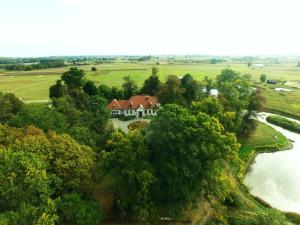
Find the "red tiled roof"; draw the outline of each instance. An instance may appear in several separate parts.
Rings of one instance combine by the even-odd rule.
[[[138,96],[133,96],[128,100],[117,100],[115,99],[110,102],[107,107],[112,110],[121,110],[132,109],[136,109],[140,107],[140,105],[145,109],[157,108],[157,97],[153,96],[141,95],[136,95]]]

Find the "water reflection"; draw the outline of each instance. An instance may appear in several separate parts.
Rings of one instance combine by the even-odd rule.
[[[268,114],[265,113],[260,116],[260,121],[266,123],[271,126],[291,140],[294,141],[292,150],[270,153],[259,154],[256,158],[245,178],[244,182],[250,189],[250,193],[259,197],[274,207],[284,211],[291,211],[300,213],[300,135],[270,124],[265,121],[265,119]]]

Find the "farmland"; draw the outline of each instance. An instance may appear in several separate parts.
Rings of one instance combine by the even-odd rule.
[[[201,63],[194,63],[190,64],[186,63],[162,63],[158,65],[160,78],[163,80],[169,75],[173,75],[182,76],[189,73],[199,80],[203,79],[206,76],[213,78],[220,73],[221,70],[229,67],[244,74],[247,73],[252,75],[253,81],[258,81],[261,74],[266,74],[268,78],[282,80],[290,80],[295,81],[300,80],[300,67],[296,67],[294,63],[270,64],[266,64],[264,68],[253,68],[249,67],[244,63],[234,63],[225,62],[217,64]],[[0,91],[5,92],[12,92],[24,100],[44,100],[48,99],[48,89],[50,85],[54,84],[57,79],[59,79],[61,74],[69,68],[65,67],[63,68],[48,69],[29,71],[11,71],[13,72],[0,71]],[[98,84],[105,84],[109,86],[114,86],[118,87],[122,85],[124,76],[131,76],[137,83],[140,88],[144,81],[151,73],[151,69],[154,63],[119,63],[115,63],[96,65],[98,71],[94,72],[91,72],[92,65],[79,66],[79,68],[83,69],[87,74],[86,78],[94,81]]]

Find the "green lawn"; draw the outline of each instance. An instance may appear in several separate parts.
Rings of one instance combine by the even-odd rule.
[[[241,143],[242,147],[240,148],[239,155],[242,160],[245,161],[249,160],[249,157],[251,157],[257,153],[267,151],[275,151],[284,149],[288,149],[290,147],[290,143],[286,137],[279,132],[277,131],[273,128],[265,124],[258,122],[258,125],[254,133],[251,134],[250,137],[246,138],[242,138],[238,141]]]

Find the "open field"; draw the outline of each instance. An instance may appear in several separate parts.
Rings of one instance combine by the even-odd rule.
[[[257,69],[248,68],[246,64],[238,63],[229,63],[211,64],[205,63],[183,64],[166,64],[162,63],[158,65],[160,78],[164,81],[169,74],[180,76],[182,76],[189,73],[199,80],[203,79],[206,76],[213,78],[220,73],[222,69],[229,67],[244,74],[247,73],[251,74],[253,81],[258,81],[259,77],[262,73],[266,74],[268,78],[272,79],[300,81],[300,68],[291,63],[279,64],[266,64],[264,68]],[[43,100],[48,99],[48,89],[50,85],[54,84],[57,79],[59,79],[61,74],[69,68],[65,67],[63,68],[48,69],[29,71],[14,71],[12,72],[0,71],[0,91],[5,92],[12,92],[24,100]],[[140,87],[146,78],[151,74],[152,63],[113,63],[109,64],[103,64],[97,65],[97,72],[90,72],[92,65],[80,66],[78,67],[86,71],[87,75],[87,79],[93,80],[99,84],[103,84],[120,87],[122,85],[124,76],[131,76]]]
[[[268,111],[269,109],[274,110],[273,112],[282,114],[283,115],[297,119],[300,119],[300,89],[296,88],[292,88],[288,86],[284,85],[266,85],[264,86],[259,86],[262,88],[264,97],[265,97],[266,101],[265,107],[266,107]],[[279,92],[275,90],[276,87],[280,87],[288,89],[289,89],[293,90],[289,92]]]

